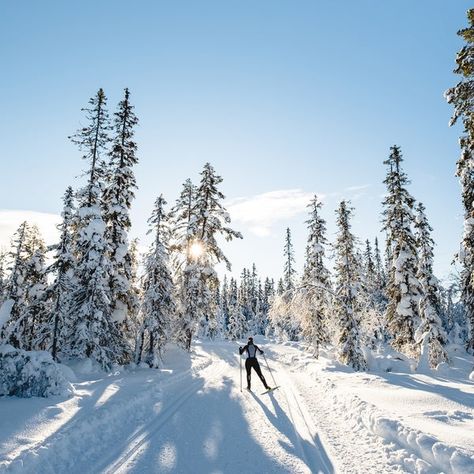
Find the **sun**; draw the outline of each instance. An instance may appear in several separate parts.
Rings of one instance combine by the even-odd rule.
[[[192,258],[197,260],[198,259],[203,255],[204,251],[204,247],[202,243],[198,241],[196,241],[191,244],[189,251]]]

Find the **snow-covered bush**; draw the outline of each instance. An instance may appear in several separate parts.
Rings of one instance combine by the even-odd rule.
[[[16,349],[10,345],[2,345],[0,348],[0,395],[15,396],[26,398],[37,396],[40,397],[46,397],[54,395],[63,395],[71,392],[72,388],[66,379],[59,365],[54,362],[50,354],[44,351],[27,351]]]

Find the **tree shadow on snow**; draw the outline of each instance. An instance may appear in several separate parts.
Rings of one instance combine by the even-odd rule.
[[[431,383],[414,378],[412,374],[386,373],[377,373],[378,377],[385,379],[388,384],[395,385],[405,388],[414,390],[418,390],[431,393],[442,396],[445,398],[462,405],[474,408],[474,398],[471,393],[462,391],[461,389],[444,385],[433,383]],[[436,380],[436,377],[431,377],[435,380]]]
[[[150,424],[140,449],[135,450],[135,458],[131,457],[127,464],[127,472],[146,473],[190,473],[197,474],[212,473],[239,474],[250,470],[261,473],[289,473],[290,471],[279,463],[270,453],[264,451],[258,440],[258,433],[251,432],[238,398],[234,398],[232,392],[235,387],[233,381],[224,375],[214,386],[208,387],[205,380],[198,377],[192,379],[195,390],[183,395],[183,398],[167,396],[164,389],[162,408],[155,421]]]
[[[274,414],[256,394],[250,393],[260,407],[270,423],[283,435],[288,439],[289,443],[281,441],[280,444],[286,449],[288,453],[300,458],[308,467],[312,473],[326,473],[331,474],[335,472],[334,468],[318,435],[313,436],[312,443],[300,436],[295,427],[293,422],[280,406],[273,393],[268,394],[274,410]]]

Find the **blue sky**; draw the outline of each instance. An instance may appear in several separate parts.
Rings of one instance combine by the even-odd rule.
[[[384,162],[393,143],[401,146],[414,197],[425,203],[437,243],[435,268],[440,276],[447,274],[463,228],[458,182],[454,175],[460,129],[448,129],[451,107],[443,100],[443,91],[458,80],[452,72],[456,52],[462,44],[455,32],[466,23],[467,1],[426,0],[264,1],[148,1],[132,2],[116,1],[45,1],[1,2],[0,7],[1,106],[0,123],[2,150],[0,243],[6,243],[11,230],[25,214],[41,221],[47,235],[61,204],[60,198],[68,184],[79,185],[82,166],[80,154],[66,138],[82,123],[81,109],[100,86],[104,88],[112,111],[126,86],[130,88],[140,124],[137,134],[140,164],[135,169],[139,188],[132,210],[133,235],[143,236],[154,199],[160,192],[172,203],[186,177],[196,179],[203,164],[209,160],[224,178],[223,189],[234,217],[234,226],[243,232],[246,239],[225,246],[236,272],[255,261],[261,273],[280,276],[284,230],[288,225],[293,231],[298,266],[302,266],[306,233],[304,203],[313,192],[323,195],[330,240],[334,240],[334,210],[341,198],[350,198],[355,208],[354,231],[361,239],[372,238],[379,232]]]

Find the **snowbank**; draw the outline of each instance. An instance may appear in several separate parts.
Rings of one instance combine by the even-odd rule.
[[[54,395],[64,395],[73,392],[72,387],[65,376],[65,372],[53,360],[51,356],[48,352],[40,351],[26,351],[15,348],[9,345],[2,345],[0,348],[0,396],[16,396],[24,398],[35,397],[46,397]]]
[[[434,437],[404,425],[399,421],[382,415],[377,408],[355,396],[349,399],[339,400],[340,402],[356,421],[374,434],[379,436],[387,442],[391,442],[400,447],[415,455],[414,466],[410,466],[414,458],[408,456],[402,461],[406,468],[411,468],[415,472],[432,472],[433,467],[441,472],[461,474],[474,472],[474,457],[458,448],[441,442]]]

